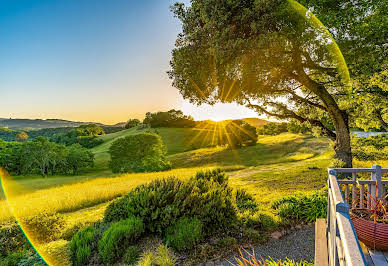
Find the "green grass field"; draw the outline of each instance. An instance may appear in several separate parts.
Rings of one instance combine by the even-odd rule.
[[[17,217],[31,216],[44,211],[50,213],[61,213],[68,229],[77,224],[86,224],[94,222],[102,218],[105,209],[110,201],[128,192],[140,184],[159,178],[173,176],[184,179],[191,177],[198,171],[207,168],[220,167],[229,174],[229,184],[234,188],[243,188],[248,190],[255,198],[260,205],[261,210],[272,211],[270,207],[271,202],[282,197],[297,193],[308,193],[321,189],[326,185],[327,171],[332,155],[328,139],[322,138],[314,138],[306,135],[285,133],[277,136],[260,136],[257,145],[234,150],[222,146],[206,148],[209,142],[198,137],[193,142],[193,137],[198,135],[198,129],[185,129],[165,128],[157,129],[168,149],[168,157],[173,165],[173,169],[165,172],[129,174],[114,174],[107,168],[109,157],[108,150],[113,141],[119,138],[143,132],[134,128],[102,136],[104,143],[92,149],[96,157],[96,169],[89,173],[76,176],[52,176],[45,178],[34,176],[25,177],[21,176],[3,178],[3,182],[8,198],[8,204],[3,195],[0,201],[0,220],[3,224],[12,221],[13,217],[9,209],[13,209]],[[63,249],[67,241],[59,240],[45,245],[42,249],[49,248],[53,254]],[[356,166],[370,167],[372,162],[355,162]],[[203,147],[198,149],[193,149],[193,143]],[[66,265],[67,256],[59,264]],[[387,162],[373,162],[383,164]]]

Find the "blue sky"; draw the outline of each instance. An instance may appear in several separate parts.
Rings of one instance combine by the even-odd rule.
[[[253,117],[254,113],[234,105],[224,105],[213,108],[206,106],[198,108],[183,101],[177,90],[172,87],[166,73],[169,68],[170,53],[177,35],[180,31],[179,21],[172,16],[169,7],[175,1],[169,0],[144,0],[140,1],[120,0],[0,0],[0,90],[1,94],[0,117],[27,118],[57,118],[86,121],[101,121],[107,123],[115,123],[133,117],[142,118],[147,111],[158,111],[179,108],[199,119],[211,118],[216,119],[246,117]],[[213,116],[218,112],[224,115]],[[231,114],[225,114],[226,109]]]

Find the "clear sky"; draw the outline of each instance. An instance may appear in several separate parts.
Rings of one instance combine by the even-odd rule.
[[[82,121],[98,121],[106,123],[114,123],[136,117],[143,118],[146,111],[161,111],[178,108],[200,120],[209,118],[216,120],[231,118],[253,117],[256,113],[236,105],[224,105],[196,107],[183,100],[178,91],[172,87],[166,72],[169,68],[170,53],[177,35],[180,31],[179,21],[172,16],[169,7],[175,1],[169,0],[30,0],[0,0],[0,117],[25,118],[57,118]]]

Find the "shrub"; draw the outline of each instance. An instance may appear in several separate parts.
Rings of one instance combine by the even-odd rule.
[[[125,250],[126,247],[132,243],[144,232],[144,228],[142,220],[134,217],[127,218],[128,219],[114,223],[104,232],[102,237],[98,243],[98,247],[99,253],[104,263],[111,263],[115,261],[115,259],[120,258]]]
[[[31,217],[24,218],[21,222],[25,230],[31,234],[36,241],[41,242],[49,242],[54,240],[59,237],[63,228],[65,224],[62,216],[58,214],[48,214],[47,212],[43,212],[39,214]]]
[[[139,258],[140,250],[137,246],[129,246],[126,250],[123,257],[123,263],[130,265],[135,265]]]
[[[200,220],[196,218],[187,218],[185,217],[178,220],[176,224],[167,228],[166,232],[167,232],[166,238],[165,238],[167,245],[179,251],[191,248],[192,247],[201,240],[203,236],[202,231],[202,224]]]
[[[45,266],[47,265],[43,260],[38,253],[34,252],[30,252],[26,254],[25,255],[23,258],[18,261],[17,266],[32,266],[30,265],[39,266]]]
[[[278,224],[278,222],[276,218],[273,214],[268,212],[260,211],[253,213],[249,211],[245,211],[245,212],[239,214],[239,218],[240,222],[244,228],[250,228],[263,231],[267,231],[272,229],[276,227]]]
[[[122,219],[132,216],[141,217],[147,230],[158,233],[162,235],[167,227],[174,224],[180,217],[197,217],[203,224],[206,233],[215,231],[221,228],[226,228],[236,221],[236,210],[232,190],[227,186],[225,174],[218,170],[201,172],[194,177],[186,181],[182,181],[176,178],[158,179],[146,184],[140,185],[125,196],[106,209],[104,220],[106,222],[116,221]]]
[[[73,265],[77,266],[78,265],[83,265],[87,264],[88,261],[92,251],[91,244],[91,242],[95,240],[96,232],[96,230],[92,225],[81,230],[75,234],[70,243],[70,250],[72,255],[71,260],[72,258]]]
[[[8,226],[5,226],[0,229],[0,257],[6,257],[10,254],[14,252],[20,252],[23,250],[25,246],[29,246],[29,245],[25,237],[19,227],[16,224]]]
[[[3,258],[0,257],[0,266],[12,266],[17,265],[20,260],[25,256],[24,252],[16,252],[9,254],[7,257]]]
[[[255,201],[252,195],[247,192],[246,190],[242,189],[237,189],[236,192],[236,202],[237,208],[241,211],[249,210],[254,212],[258,210],[258,205]]]
[[[166,158],[167,151],[159,135],[150,133],[143,133],[141,134],[131,135],[117,140],[112,144],[109,150],[111,158],[109,165],[114,173],[135,172],[145,172],[160,171],[170,169],[171,165]]]
[[[298,222],[314,222],[318,218],[325,218],[327,214],[327,201],[326,194],[320,193],[316,193],[307,196],[305,195],[297,195],[281,199],[274,202],[272,206],[277,212],[280,217],[287,221]]]
[[[106,211],[105,209],[104,220],[106,222],[113,222],[123,220],[130,216],[128,216],[127,204],[128,202],[128,196],[126,196],[115,200],[107,206]]]

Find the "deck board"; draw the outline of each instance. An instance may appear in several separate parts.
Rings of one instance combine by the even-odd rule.
[[[388,253],[383,253],[383,252],[371,249],[368,250],[371,258],[375,266],[388,266],[388,262],[387,257],[388,257]]]

